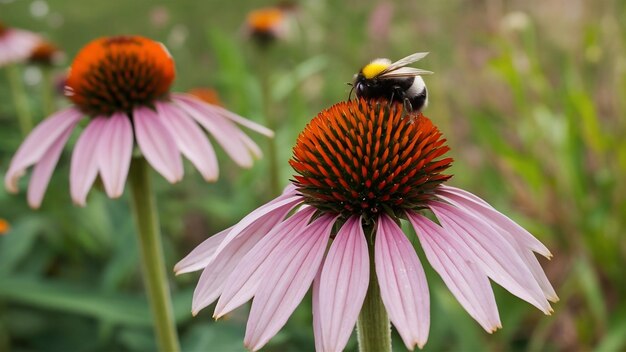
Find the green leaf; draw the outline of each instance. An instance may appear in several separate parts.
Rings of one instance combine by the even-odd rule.
[[[329,59],[324,55],[317,55],[299,64],[291,71],[283,74],[276,79],[272,89],[271,95],[273,101],[279,101],[285,98],[298,87],[306,83],[307,79],[323,70],[328,65]]]
[[[37,215],[26,215],[17,222],[8,233],[0,238],[0,275],[5,275],[13,271],[18,264],[30,251],[42,231],[40,231],[45,224],[45,219]]]
[[[63,282],[58,282],[11,277],[0,277],[0,298],[33,306],[85,315],[112,322],[135,326],[152,326],[151,316],[146,298],[141,296],[119,293],[104,293],[89,287],[79,286]],[[173,301],[176,320],[180,322],[191,318],[190,309],[192,290],[185,290],[174,296]]]

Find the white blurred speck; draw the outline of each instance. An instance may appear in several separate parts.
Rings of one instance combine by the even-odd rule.
[[[38,67],[32,66],[25,68],[24,75],[24,80],[27,85],[34,86],[40,83],[42,79],[42,73],[41,71]]]
[[[516,31],[522,31],[526,29],[530,24],[530,19],[528,15],[524,12],[518,11],[513,12],[509,13],[503,17],[501,24],[503,29],[507,30]]]
[[[188,36],[189,32],[186,26],[180,24],[173,27],[168,37],[168,46],[173,47],[179,47],[183,45],[186,40]]]
[[[49,7],[47,3],[45,1],[41,0],[36,0],[31,3],[30,7],[30,11],[33,17],[39,18],[43,17],[47,15],[49,11]]]

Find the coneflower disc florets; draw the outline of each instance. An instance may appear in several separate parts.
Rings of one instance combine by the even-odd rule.
[[[449,150],[439,131],[430,120],[420,113],[416,116],[405,116],[402,104],[391,104],[386,101],[352,100],[339,103],[317,115],[298,137],[290,163],[297,173],[293,182],[305,198],[305,202],[324,212],[332,212],[344,215],[362,215],[367,219],[375,217],[382,211],[397,217],[408,209],[416,210],[424,207],[427,201],[434,198],[434,188],[452,176],[441,174],[452,162],[451,158],[439,158]]]
[[[116,112],[130,112],[136,106],[146,105],[150,106],[154,101],[167,93],[175,76],[174,62],[168,51],[162,44],[140,36],[119,36],[102,38],[93,41],[83,48],[77,55],[72,65],[67,81],[67,95],[85,113],[95,115],[107,115]]]

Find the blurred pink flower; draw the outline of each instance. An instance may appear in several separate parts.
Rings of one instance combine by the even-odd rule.
[[[99,173],[107,195],[112,198],[118,197],[123,193],[135,142],[146,159],[171,184],[183,178],[182,154],[189,159],[208,182],[218,178],[218,164],[214,150],[201,126],[211,134],[237,164],[243,167],[251,167],[255,157],[261,157],[260,148],[235,125],[240,124],[267,136],[272,136],[274,132],[218,106],[208,104],[190,95],[168,92],[175,75],[173,61],[163,44],[138,36],[100,38],[87,45],[76,57],[67,78],[67,95],[76,105],[58,112],[41,122],[27,137],[14,156],[5,177],[6,188],[11,192],[18,192],[18,181],[29,166],[34,166],[28,189],[28,204],[34,208],[39,207],[53,171],[68,139],[79,122],[87,115],[89,122],[74,146],[70,169],[70,191],[73,202],[84,206],[89,191]]]
[[[7,27],[0,21],[0,67],[17,62],[23,62],[29,58],[34,48],[40,43],[41,39],[37,34],[24,30]]]
[[[383,303],[392,322],[408,349],[425,345],[430,325],[429,292],[424,271],[411,242],[398,225],[403,218],[411,223],[429,262],[464,308],[489,333],[502,327],[489,278],[549,315],[552,310],[548,300],[557,301],[557,297],[533,252],[550,257],[549,250],[528,232],[475,195],[460,189],[442,185],[449,177],[441,173],[450,165],[451,158],[440,158],[448,149],[437,128],[425,117],[403,118],[402,107],[352,101],[338,104],[315,117],[299,136],[291,163],[296,172],[294,184],[287,187],[282,195],[250,213],[235,225],[207,239],[176,265],[175,270],[178,274],[204,269],[193,296],[192,310],[194,315],[217,299],[214,318],[221,317],[254,297],[247,325],[245,344],[251,350],[259,350],[279,331],[312,285],[313,289],[313,323],[316,351],[338,351],[344,348],[354,328],[370,282],[370,260],[374,262]],[[437,218],[438,223],[420,214],[427,210]],[[374,257],[370,258],[367,246],[374,246]]]

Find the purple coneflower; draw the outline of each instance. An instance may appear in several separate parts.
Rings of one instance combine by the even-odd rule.
[[[34,48],[40,43],[41,39],[38,35],[28,31],[14,28],[7,27],[2,23],[0,21],[0,67],[13,63],[25,61],[31,54]]]
[[[316,116],[299,136],[290,163],[296,172],[295,179],[280,196],[252,212],[235,225],[207,239],[175,266],[177,274],[203,269],[193,300],[193,314],[217,300],[214,316],[219,318],[254,297],[247,325],[245,344],[251,350],[259,350],[280,330],[308,290],[313,285],[313,325],[317,351],[337,351],[343,349],[354,328],[369,290],[378,286],[384,308],[407,348],[422,347],[427,341],[430,320],[429,292],[423,268],[410,240],[400,227],[401,221],[408,221],[414,229],[428,260],[463,307],[486,331],[492,332],[502,327],[489,278],[547,314],[552,311],[549,302],[559,300],[533,252],[550,257],[549,250],[528,232],[475,195],[463,190],[442,184],[451,177],[443,174],[453,159],[442,157],[449,149],[437,128],[424,116],[403,117],[402,106],[362,101],[340,102]]]
[[[188,94],[172,93],[168,90],[175,77],[174,61],[167,50],[162,44],[140,36],[116,36],[97,39],[85,46],[75,58],[66,82],[66,93],[74,105],[47,118],[33,130],[15,154],[5,177],[6,189],[17,193],[19,179],[30,165],[35,165],[28,189],[28,203],[33,208],[39,207],[50,178],[65,145],[74,129],[86,115],[90,120],[76,142],[72,156],[70,175],[70,190],[73,201],[84,206],[90,188],[99,174],[107,194],[111,198],[119,197],[123,192],[135,143],[151,166],[171,183],[181,180],[183,176],[182,154],[190,160],[208,182],[218,178],[218,166],[215,153],[203,128],[210,133],[236,163],[243,167],[251,167],[254,158],[261,156],[260,148],[235,125],[240,124],[267,136],[273,136],[272,131],[218,106],[208,104]]]

